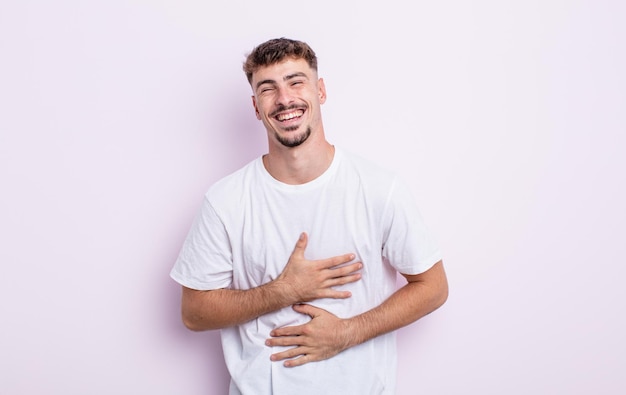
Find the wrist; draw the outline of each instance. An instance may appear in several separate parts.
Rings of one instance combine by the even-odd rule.
[[[263,288],[263,293],[262,297],[269,301],[273,306],[274,310],[296,304],[300,302],[292,286],[281,278],[280,277],[260,287]]]
[[[349,318],[343,320],[344,328],[344,342],[346,345],[346,349],[363,343],[366,339],[363,338],[363,326],[362,321],[360,316]]]

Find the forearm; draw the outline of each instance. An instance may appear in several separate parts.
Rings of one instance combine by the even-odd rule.
[[[271,355],[273,361],[285,360],[284,366],[293,367],[330,358],[346,349],[407,325],[435,310],[445,302],[448,291],[447,282],[442,262],[438,262],[430,270],[418,275],[405,275],[408,281],[406,285],[398,290],[379,306],[352,318],[342,319],[327,311],[308,304],[294,305],[296,312],[310,316],[311,320],[307,324],[276,328],[270,334],[271,338],[266,340],[266,345],[271,346],[292,347]]]
[[[187,328],[196,331],[219,329],[244,323],[263,315],[291,305],[295,303],[280,287],[275,281],[261,286],[247,290],[220,289],[207,291],[198,291],[187,288],[183,288],[182,315],[183,322]]]
[[[442,263],[439,262],[429,270],[427,279],[423,279],[419,276],[406,276],[410,281],[398,290],[379,306],[355,317],[348,319],[349,337],[350,346],[356,345],[381,335],[398,329],[414,322],[437,309],[446,301],[448,293],[447,281],[443,269]],[[413,277],[420,280],[411,281]]]
[[[206,291],[200,291],[183,287],[182,314],[183,322],[189,329],[198,331],[223,328],[241,324],[268,313],[299,303],[324,298],[344,299],[351,296],[348,291],[338,291],[333,288],[357,281],[362,277],[358,271],[363,267],[361,262],[347,263],[354,259],[354,254],[346,254],[324,259],[311,261],[304,258],[304,253],[308,240],[307,234],[302,232],[283,272],[274,280],[258,287],[246,290],[221,289]]]

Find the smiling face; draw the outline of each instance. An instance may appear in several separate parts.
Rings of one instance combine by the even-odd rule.
[[[310,136],[323,136],[321,114],[321,105],[326,101],[326,93],[324,84],[322,79],[318,79],[316,71],[311,68],[304,59],[287,58],[281,62],[259,68],[253,73],[251,83],[254,94],[252,98],[257,118],[263,122],[270,138],[270,145],[278,143],[285,147],[296,147],[308,140]]]

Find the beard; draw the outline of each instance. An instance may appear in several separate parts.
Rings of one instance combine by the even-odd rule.
[[[291,148],[299,146],[307,140],[311,134],[311,130],[310,125],[304,132],[297,135],[288,137],[282,136],[277,133],[274,134],[277,140],[284,146]]]

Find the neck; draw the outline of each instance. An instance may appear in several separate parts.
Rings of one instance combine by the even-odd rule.
[[[266,169],[275,179],[284,183],[294,185],[303,184],[312,181],[324,173],[330,166],[333,160],[335,151],[335,147],[325,140],[319,142],[313,141],[308,141],[300,146],[292,148],[274,146],[270,145],[269,153],[263,157],[263,162]]]

